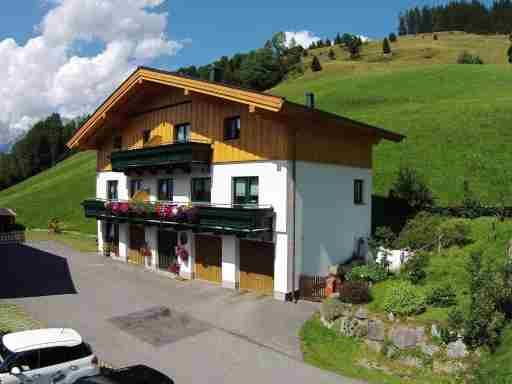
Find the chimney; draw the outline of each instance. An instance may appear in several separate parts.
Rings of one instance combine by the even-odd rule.
[[[214,66],[210,68],[209,79],[212,82],[221,82],[223,79],[223,73],[222,69]]]
[[[305,94],[306,98],[306,106],[311,109],[314,109],[315,107],[315,97],[314,93],[310,92],[308,92]]]

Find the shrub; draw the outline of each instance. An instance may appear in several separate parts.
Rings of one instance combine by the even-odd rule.
[[[317,56],[316,55],[312,57],[314,58],[313,59],[311,65],[311,69],[313,72],[317,72],[322,70],[322,67],[319,60]]]
[[[331,48],[328,53],[328,56],[330,60],[336,60],[336,55],[333,49]]]
[[[462,247],[470,243],[471,243],[470,235],[471,233],[471,228],[469,224],[466,220],[462,219],[451,219],[443,222],[439,227],[439,231],[441,238],[441,245],[446,248],[456,246]]]
[[[346,280],[353,281],[362,280],[360,281],[374,282],[378,282],[382,281],[386,279],[388,275],[387,271],[381,265],[377,264],[373,264],[369,265],[364,265],[355,267],[345,275]]]
[[[404,316],[418,314],[422,313],[426,308],[424,295],[415,286],[408,282],[402,281],[396,283],[391,287],[388,290],[384,299],[384,307],[386,311],[398,315]]]
[[[477,55],[475,55],[471,54],[466,51],[464,51],[458,56],[457,61],[458,64],[483,64],[483,62],[481,58]]]
[[[426,250],[426,251],[434,249],[438,243],[439,237],[438,239],[439,228],[442,222],[442,218],[440,216],[431,214],[426,212],[421,212],[407,222],[400,234],[397,241],[397,245],[402,248],[409,248],[413,250]]]
[[[388,37],[389,41],[392,42],[392,43],[397,41],[397,37],[395,33],[390,33]]]
[[[337,298],[326,298],[322,303],[320,311],[322,317],[327,321],[331,322],[342,316],[345,311],[347,310],[347,306]]]
[[[436,34],[433,35],[433,40],[437,41],[438,39],[438,35]]]
[[[512,44],[507,51],[508,62],[512,64]]]
[[[353,281],[347,281],[342,284],[339,291],[341,301],[346,303],[359,304],[368,303],[371,299],[369,291],[369,286],[367,282],[359,280]]]
[[[60,222],[58,218],[53,218],[49,221],[48,226],[49,233],[50,232],[57,234],[62,232],[62,230]]]
[[[434,205],[434,200],[432,192],[423,177],[412,168],[408,167],[401,167],[396,179],[393,184],[392,187],[393,194],[397,197],[405,200],[408,202],[409,206],[419,211]]]
[[[386,37],[383,41],[383,53],[385,54],[389,54],[391,53],[391,49],[390,44],[387,38]]]
[[[449,283],[445,283],[434,287],[428,292],[426,299],[427,304],[436,307],[448,307],[452,306],[456,304],[456,295],[453,289]]]
[[[415,285],[418,284],[426,277],[426,273],[425,269],[428,265],[429,259],[429,255],[425,252],[417,252],[408,259],[403,266],[402,273],[408,281]]]
[[[463,187],[463,203],[462,201],[463,210],[462,215],[467,218],[476,218],[480,216],[481,208],[482,210],[482,205],[480,200],[476,194],[471,188],[468,180],[464,180]]]

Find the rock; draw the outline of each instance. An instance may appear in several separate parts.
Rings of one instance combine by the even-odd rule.
[[[381,342],[370,340],[366,340],[366,344],[369,350],[374,352],[379,353],[382,351],[383,346]]]
[[[394,345],[401,349],[414,348],[418,343],[418,334],[416,329],[403,326],[392,327],[389,336]]]
[[[355,337],[360,338],[365,337],[368,333],[368,320],[360,320],[354,317],[344,317],[341,323],[340,332],[343,335],[349,337]]]
[[[395,320],[395,316],[391,311],[388,315],[388,319],[390,322],[394,322]]]
[[[359,307],[355,314],[355,317],[360,320],[364,320],[368,319],[368,313],[366,309],[362,307]]]
[[[420,327],[416,327],[415,330],[417,343],[420,343],[425,341],[426,340],[425,335],[425,327],[421,326]]]
[[[440,351],[440,347],[436,346],[437,345],[432,345],[425,343],[420,343],[419,346],[423,354],[428,355],[426,356],[432,357],[432,356]]]
[[[436,324],[433,324],[431,327],[431,336],[436,338],[440,338],[441,336],[439,328]]]
[[[380,320],[369,320],[368,323],[368,334],[367,336],[369,340],[382,342],[385,338],[385,332],[384,323]]]
[[[423,363],[419,358],[411,356],[403,356],[405,357],[401,357],[398,361],[402,364],[410,367],[419,368],[423,367]]]
[[[467,348],[463,341],[459,339],[458,341],[452,342],[447,345],[447,357],[453,359],[458,359],[463,358],[467,356],[468,352]]]
[[[434,360],[433,365],[433,372],[439,374],[456,374],[462,372],[463,372],[468,368],[467,365],[457,361],[453,362],[441,361]]]

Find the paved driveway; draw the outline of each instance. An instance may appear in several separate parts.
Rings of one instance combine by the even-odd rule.
[[[0,299],[20,304],[36,318],[45,322],[51,327],[71,327],[77,329],[93,347],[100,357],[116,366],[145,363],[165,372],[175,379],[177,384],[192,383],[351,383],[355,382],[302,363],[297,332],[302,324],[318,308],[312,303],[284,303],[251,294],[243,294],[217,286],[195,281],[180,282],[93,254],[82,254],[52,242],[42,242],[21,246],[0,247],[4,268],[0,282]]]

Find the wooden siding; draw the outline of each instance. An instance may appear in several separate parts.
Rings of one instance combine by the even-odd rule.
[[[372,168],[372,146],[376,142],[373,137],[351,134],[349,129],[344,130],[340,127],[328,127],[316,126],[312,123],[284,118],[278,114],[268,113],[250,112],[248,106],[211,97],[194,94],[184,95],[183,90],[170,88],[164,94],[146,102],[139,108],[130,112],[130,116],[118,123],[116,128],[122,135],[123,149],[134,149],[143,147],[143,132],[150,129],[150,141],[158,143],[172,142],[174,138],[174,127],[178,124],[191,123],[191,140],[205,140],[213,143],[213,163],[239,162],[269,160],[288,160],[293,158],[294,149],[293,142],[294,129],[297,129],[297,140],[296,155],[298,160],[329,163],[366,168]],[[102,145],[98,153],[98,171],[111,171],[110,154],[112,147],[112,133],[102,141]],[[241,121],[241,131],[240,138],[236,140],[224,141],[224,119],[240,115]]]

